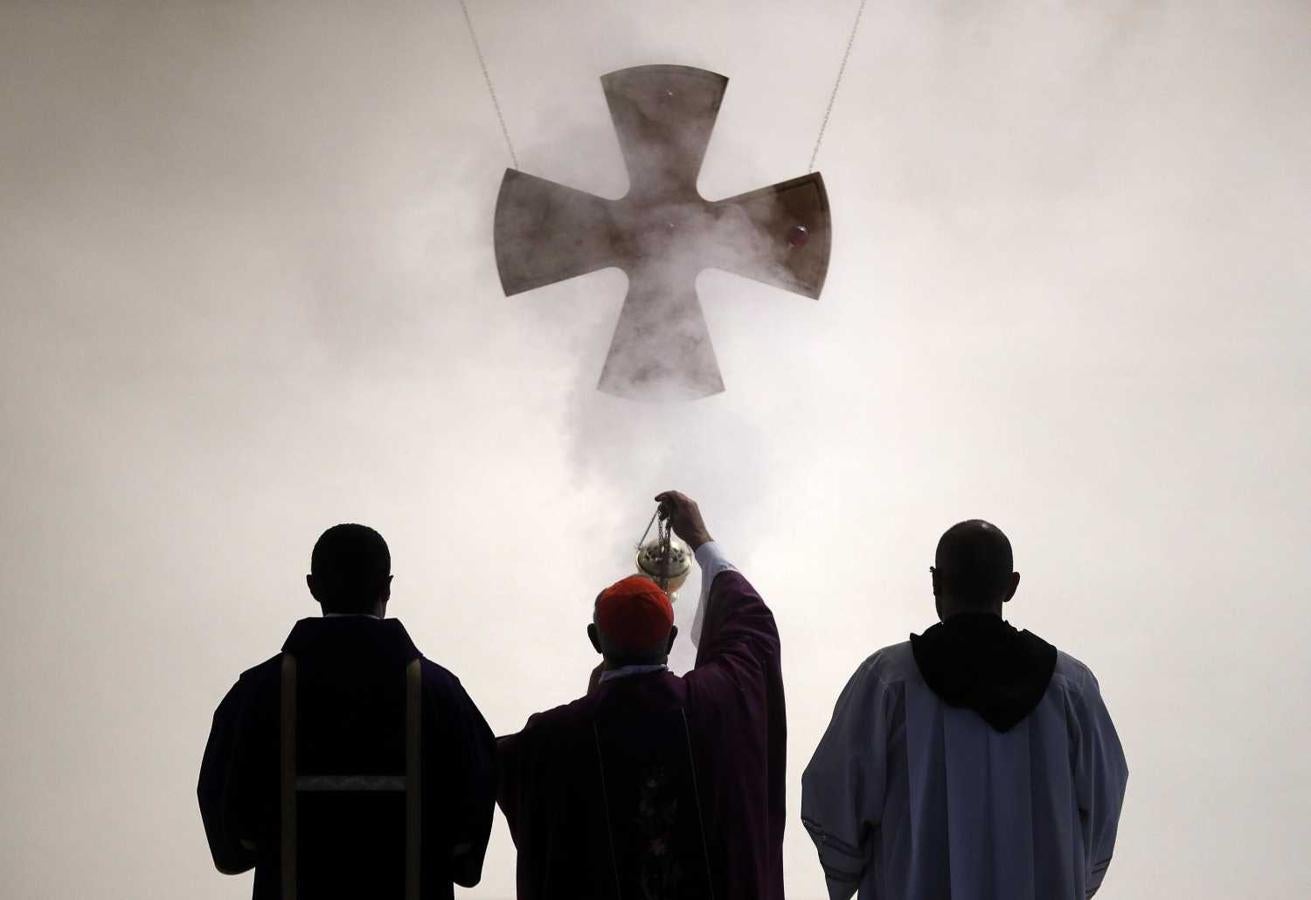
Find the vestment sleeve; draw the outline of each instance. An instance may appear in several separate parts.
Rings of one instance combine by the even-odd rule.
[[[424,741],[430,765],[424,767],[436,775],[435,791],[425,790],[425,802],[432,814],[424,819],[445,821],[450,825],[441,836],[445,846],[437,849],[440,855],[449,859],[449,879],[464,887],[472,887],[479,882],[492,824],[496,793],[496,755],[495,739],[484,718],[459,681],[450,677],[447,709],[440,709],[433,703],[426,704],[425,732],[439,736],[437,741]]]
[[[1127,763],[1117,734],[1101,695],[1096,679],[1089,671],[1082,688],[1073,699],[1074,781],[1085,846],[1086,896],[1091,898],[1100,887],[1111,860],[1128,776]]]
[[[880,825],[885,792],[887,747],[896,697],[879,679],[868,661],[853,675],[839,697],[830,723],[802,777],[802,821],[818,850],[831,900],[847,900],[857,891],[871,859],[873,833]]]
[[[710,597],[710,590],[717,576],[724,571],[737,569],[727,558],[718,543],[710,540],[696,549],[695,556],[701,571],[701,588],[691,634],[692,645],[699,647],[705,622],[705,616]]]
[[[226,695],[215,712],[209,738],[203,755],[197,790],[202,818],[212,857],[217,869],[224,874],[237,874],[253,868],[257,862],[251,835],[242,833],[243,808],[248,804],[249,786],[244,783],[245,765],[239,764],[241,720],[245,711],[246,687],[239,682]]]
[[[512,839],[520,853],[524,852],[523,842],[527,825],[526,820],[527,807],[523,801],[525,792],[530,790],[528,769],[533,757],[534,717],[530,717],[524,729],[517,733],[497,738],[496,743],[498,772],[497,787],[497,802],[505,816]]]
[[[773,615],[757,592],[733,565],[728,562],[714,542],[709,542],[696,549],[697,560],[702,569],[702,598],[693,628],[698,640],[698,652],[695,669],[697,680],[704,685],[713,681],[760,685],[777,675],[780,655],[780,641]]]

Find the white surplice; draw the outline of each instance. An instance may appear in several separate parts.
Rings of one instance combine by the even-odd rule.
[[[1009,731],[997,732],[974,710],[948,706],[924,683],[908,642],[881,649],[860,666],[840,696],[832,720],[803,777],[802,818],[818,848],[832,900],[846,900],[859,890],[859,900],[1084,900],[1098,889],[1111,858],[1128,773],[1122,749],[1092,672],[1072,656],[1058,652],[1055,671],[1037,707]]]

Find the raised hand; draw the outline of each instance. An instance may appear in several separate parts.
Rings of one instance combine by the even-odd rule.
[[[675,491],[666,491],[656,495],[655,500],[660,503],[660,518],[668,520],[674,533],[683,540],[694,550],[712,539],[705,525],[696,502],[681,492]]]

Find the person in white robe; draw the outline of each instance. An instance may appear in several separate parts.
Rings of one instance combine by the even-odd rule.
[[[1084,900],[1100,889],[1112,856],[1128,774],[1123,750],[1093,674],[1084,664],[1026,631],[1017,631],[1001,618],[1001,607],[1019,587],[1008,539],[993,524],[970,519],[944,533],[931,571],[940,623],[908,641],[881,649],[861,664],[840,695],[829,726],[802,777],[802,820],[817,847],[832,900],[958,900]]]

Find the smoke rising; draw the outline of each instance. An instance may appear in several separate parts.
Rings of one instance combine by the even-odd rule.
[[[196,771],[213,707],[241,670],[275,653],[294,618],[317,613],[301,582],[315,536],[335,521],[365,521],[389,539],[396,573],[391,607],[424,651],[457,673],[499,733],[580,692],[594,660],[583,632],[597,588],[626,573],[658,490],[675,486],[700,499],[710,529],[774,607],[783,634],[793,790],[844,681],[867,653],[929,625],[932,546],[951,522],[982,516],[1008,532],[1024,579],[1008,615],[1092,666],[1122,733],[1133,776],[1106,896],[1277,897],[1304,894],[1307,718],[1284,688],[1307,683],[1308,478],[1308,228],[1307,9],[1296,3],[1003,3],[870,5],[818,160],[834,209],[833,262],[819,303],[712,268],[694,278],[726,391],[694,403],[636,403],[595,390],[628,283],[611,268],[505,299],[492,253],[493,205],[507,159],[456,5],[339,8],[218,4],[6,5],[0,11],[0,401],[5,423],[0,593],[4,600],[0,865],[12,896],[245,897],[250,883],[213,873],[193,799]],[[628,180],[597,76],[650,61],[700,66],[732,78],[697,183],[703,197],[730,197],[798,175],[808,157],[853,10],[846,4],[666,3],[659,11],[576,0],[547,4],[483,3],[473,10],[523,170],[613,200]],[[823,897],[819,865],[794,818],[784,848],[789,897]],[[513,894],[513,847],[498,823],[478,898]],[[696,578],[675,607],[688,634]]]
[[[826,200],[818,176],[811,176],[718,202],[707,201],[697,192],[696,181],[728,80],[715,73],[686,66],[650,65],[610,72],[601,78],[630,181],[625,195],[613,201],[514,170],[506,171],[497,200],[494,238],[501,284],[509,296],[607,267],[618,267],[628,275],[628,289],[598,387],[617,396],[651,399],[695,399],[724,390],[693,281],[702,269],[716,267],[817,297],[827,268],[830,239]]]

